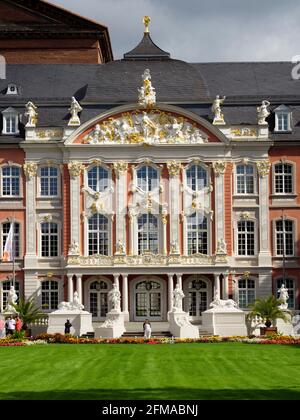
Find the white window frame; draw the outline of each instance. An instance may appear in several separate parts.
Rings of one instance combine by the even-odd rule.
[[[107,242],[108,240],[108,253],[107,257],[112,255],[112,223],[111,216],[107,214],[100,213],[96,213],[86,218],[86,256],[90,256],[91,257],[94,255],[99,255],[95,254],[89,255],[89,219],[97,215],[107,218],[108,222],[108,230],[107,228],[108,237]],[[98,254],[100,255],[104,255],[106,254]]]
[[[258,253],[258,239],[257,224],[257,220],[253,218],[248,218],[250,219],[237,219],[235,225],[235,231],[236,229],[235,238],[235,254],[237,258],[256,258]],[[240,255],[238,252],[238,233],[239,235],[238,226],[238,222],[243,222],[241,221],[249,222],[253,222],[254,224],[254,254],[252,255],[244,254],[246,255]]]
[[[108,166],[102,163],[103,164],[94,163],[96,164],[92,164],[85,168],[84,175],[84,181],[86,189],[94,193],[98,191],[92,189],[88,184],[88,173],[91,169],[92,170],[97,167],[98,168],[102,168],[108,172],[108,184],[107,191],[112,185],[112,169]]]
[[[274,110],[275,116],[275,126],[274,131],[280,133],[291,132],[292,130],[292,124],[291,120],[292,114],[290,109],[284,105],[280,105],[279,107]],[[280,119],[283,115],[284,116],[287,118],[287,129],[283,129],[279,127],[280,123]]]
[[[38,255],[40,259],[46,260],[59,259],[61,256],[62,248],[61,241],[62,239],[61,222],[56,219],[53,219],[49,220],[41,220],[38,224],[38,239],[39,237],[38,244]],[[58,249],[57,256],[42,256],[42,232],[41,227],[42,223],[53,223],[57,224],[58,245]]]
[[[199,255],[199,253],[193,254],[189,254],[188,243],[188,232],[189,234],[188,225],[188,217],[190,217],[196,213],[196,215],[199,215],[199,212],[195,211],[185,217],[185,225],[186,223],[185,229],[186,255],[191,256],[195,255]],[[210,218],[209,216],[204,214],[203,218],[204,217],[206,218],[207,228],[206,233],[207,231],[207,254],[200,254],[203,255],[210,255],[210,246],[211,242],[210,233]],[[197,244],[198,242],[198,235],[197,237]],[[196,232],[198,233],[198,229]]]
[[[291,221],[293,225],[293,229],[292,233],[293,237],[293,254],[291,255],[285,255],[286,258],[291,258],[295,257],[296,246],[297,230],[297,220],[294,218],[285,216],[284,221],[289,220],[287,221]],[[282,221],[282,218],[278,217],[272,221],[273,225],[273,244],[274,256],[283,258],[283,254],[278,254],[277,251],[277,235],[276,222],[281,221]]]
[[[241,309],[248,309],[247,307],[249,303],[248,296],[248,290],[254,290],[254,297],[253,302],[255,301],[257,293],[257,278],[251,277],[247,278],[239,277],[240,278],[236,278],[236,295],[238,302],[238,303],[240,307],[239,298],[239,291],[242,290],[246,290],[247,302],[247,306],[245,307],[241,307]],[[239,285],[239,281],[241,281],[244,280],[246,281],[246,287],[244,288],[240,288]],[[247,283],[248,281],[249,280],[250,280],[254,282],[254,288],[249,288]]]
[[[257,173],[255,165],[251,163],[247,164],[246,164],[242,162],[239,162],[235,164],[234,169],[234,189],[235,195],[243,197],[246,196],[252,196],[257,195],[258,191],[257,190]],[[252,167],[253,171],[253,191],[252,193],[244,192],[245,193],[238,192],[238,185],[237,178],[238,176],[242,176],[244,177],[248,175],[241,175],[237,173],[237,166]],[[244,181],[244,185],[246,186],[246,184]]]
[[[13,162],[9,162],[2,165],[0,165],[0,189],[1,197],[5,199],[6,198],[22,198],[23,194],[22,169],[21,165],[18,164]],[[9,168],[16,167],[19,169],[19,195],[4,195],[3,192],[3,177],[4,179],[3,173],[3,169],[7,167],[11,167]]]
[[[18,95],[19,91],[18,93],[18,87],[17,85],[13,83],[9,83],[7,87],[6,95]]]
[[[210,173],[209,169],[205,164],[198,162],[192,162],[184,168],[184,176],[183,178],[184,186],[190,193],[194,193],[201,190],[198,189],[194,190],[188,185],[187,172],[194,166],[198,166],[206,172],[207,184],[207,185],[202,188],[208,188],[210,185]]]
[[[53,281],[57,282],[58,286],[57,290],[58,292],[58,305],[63,299],[62,300],[63,292],[63,280],[57,277],[53,277],[49,278],[44,278],[40,280],[39,300],[41,302],[39,302],[41,306],[42,312],[47,313],[53,312],[56,309],[52,309],[48,308],[49,309],[42,308],[42,285],[43,283],[49,281],[47,282]]]
[[[10,219],[4,219],[0,221],[0,243],[1,248],[0,250],[0,254],[1,260],[3,257],[3,249],[5,244],[4,244],[3,225],[7,223],[12,223],[12,220]],[[22,242],[22,223],[18,220],[14,220],[14,223],[19,225],[19,256],[14,258],[17,260],[22,259],[23,255]]]
[[[145,252],[145,250],[143,254],[139,254],[139,244],[138,240],[139,232],[138,223],[138,219],[144,215],[150,215],[156,218],[157,220],[157,246],[158,250],[156,255],[158,255],[160,253],[161,245],[160,241],[161,239],[161,219],[159,214],[145,213],[139,213],[136,218],[137,228],[136,232],[137,232],[136,242],[137,250],[137,255],[143,255]],[[147,250],[151,252],[153,251]]]
[[[2,134],[8,135],[12,135],[13,136],[19,134],[19,114],[17,110],[13,108],[10,107],[3,111],[2,110],[3,121],[3,125]],[[8,126],[7,121],[8,118],[11,118],[15,120],[15,126],[16,130],[13,132],[7,130]]]
[[[61,196],[61,171],[59,166],[55,164],[51,165],[43,165],[39,166],[38,170],[37,185],[37,196],[39,199],[43,199],[45,200],[53,198],[60,198]],[[56,168],[57,170],[57,195],[42,195],[41,192],[41,178],[42,180],[41,172],[43,168]],[[48,179],[49,181],[49,176]]]
[[[140,190],[147,194],[149,193],[153,193],[157,188],[158,192],[160,188],[161,176],[161,168],[158,166],[152,163],[147,163],[143,162],[134,168],[134,183],[137,188],[138,186],[138,171],[145,166],[148,167],[150,167],[157,171],[158,177],[157,179],[158,181],[156,189],[150,190],[152,191],[148,191]]]
[[[295,162],[289,161],[277,161],[272,164],[272,187],[273,195],[280,196],[285,196],[294,195],[295,193],[296,167]],[[292,173],[291,171],[292,179],[292,191],[290,192],[276,192],[276,176],[275,169],[276,165],[286,165],[284,164],[292,166]],[[283,181],[285,177],[283,174]]]

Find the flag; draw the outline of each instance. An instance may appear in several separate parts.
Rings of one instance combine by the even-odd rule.
[[[3,254],[3,261],[8,262],[13,260],[13,243],[14,229],[14,225],[15,224],[11,223],[9,232],[6,240],[4,249]]]

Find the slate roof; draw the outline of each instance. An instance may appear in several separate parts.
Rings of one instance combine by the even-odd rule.
[[[211,104],[216,95],[226,95],[226,100],[222,108],[227,122],[231,124],[257,124],[256,108],[264,98],[271,102],[271,110],[282,104],[289,106],[292,112],[293,122],[293,132],[289,134],[274,134],[273,138],[279,141],[283,138],[288,138],[292,141],[300,139],[300,80],[292,80],[291,73],[294,64],[287,62],[227,63],[188,63],[175,59],[131,60],[126,59],[99,65],[80,64],[22,65],[7,65],[7,80],[0,80],[0,112],[12,105],[24,115],[26,101],[31,100],[38,105],[39,119],[39,126],[55,126],[66,125],[69,119],[68,110],[72,96],[76,97],[83,107],[80,121],[85,122],[103,111],[125,103],[136,103],[138,94],[137,90],[142,84],[141,74],[149,67],[152,78],[152,83],[156,90],[158,102],[166,102],[186,108],[198,115],[212,121]],[[5,95],[8,83],[15,83],[19,88],[19,95]],[[274,124],[274,116],[270,116],[270,129]],[[21,115],[21,124],[27,120]],[[0,130],[3,121],[0,117]]]

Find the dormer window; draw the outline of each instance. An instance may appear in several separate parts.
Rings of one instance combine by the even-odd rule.
[[[275,114],[275,132],[290,132],[291,130],[291,109],[284,105],[280,105],[279,107],[274,110]]]
[[[7,88],[6,94],[9,95],[17,95],[18,93],[18,88],[16,84],[10,83]]]
[[[19,117],[18,113],[15,109],[10,107],[3,111],[2,110],[3,120],[3,127],[2,134],[12,135],[20,133],[19,132],[18,124],[19,122]]]

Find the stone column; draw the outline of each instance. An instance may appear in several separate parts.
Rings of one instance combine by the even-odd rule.
[[[179,176],[182,169],[181,163],[177,161],[171,161],[167,162],[167,166],[169,173],[169,201],[170,223],[170,235],[171,253],[175,254],[179,252],[180,248],[180,244],[179,239],[180,239],[179,232],[180,227],[179,223],[180,205],[180,181]]]
[[[68,278],[68,301],[71,302],[73,301],[74,292],[73,287],[73,275],[69,275],[67,276]]]
[[[136,252],[135,247],[134,235],[135,235],[136,216],[134,214],[130,213],[129,214],[129,236],[130,234],[129,243],[129,255],[135,255]]]
[[[163,234],[162,237],[162,253],[163,255],[167,255],[167,215],[163,213],[161,217],[162,221]]]
[[[80,303],[82,304],[82,276],[80,275],[76,275],[76,289],[78,293]]]
[[[224,217],[225,213],[224,196],[224,176],[226,168],[226,162],[222,161],[213,162],[213,166],[215,177],[215,227],[216,225],[215,232],[215,243],[218,244],[218,241],[223,239],[225,242],[225,228]]]
[[[265,160],[257,162],[257,169],[259,176],[259,230],[258,228],[259,236],[259,253],[258,257],[260,266],[271,266],[272,263],[271,258],[270,246],[269,233],[269,179],[270,163],[268,160]]]
[[[119,281],[120,273],[116,273],[112,276],[114,276],[114,284],[117,284],[119,290]]]
[[[73,161],[68,164],[68,167],[70,175],[70,218],[71,240],[71,244],[75,243],[79,245],[80,250],[80,177],[81,173],[84,169],[84,165],[79,162]]]
[[[177,284],[179,284],[179,288],[182,289],[182,274],[177,274]]]
[[[223,291],[222,289],[223,295],[223,299],[228,299],[228,274],[224,273],[226,274],[223,274]]]
[[[122,277],[122,302],[124,318],[124,321],[129,321],[128,301],[128,276],[127,274],[123,274]]]
[[[173,280],[174,276],[174,274],[168,274],[168,312],[172,311],[173,305],[173,298],[174,284]]]
[[[23,165],[24,173],[26,177],[26,191],[24,191],[24,196],[26,196],[26,243],[25,268],[27,269],[36,266],[37,262],[37,253],[36,212],[36,184],[37,164],[34,162],[28,162]],[[26,286],[25,282],[25,293],[27,296]]]
[[[220,283],[219,274],[214,274],[214,298],[216,295],[217,292],[220,298]]]
[[[127,182],[127,172],[128,164],[123,161],[119,161],[114,163],[114,169],[116,177],[116,223],[116,244],[120,244],[124,245],[125,253],[126,251],[126,221],[125,217],[127,212],[126,207]],[[117,248],[117,254],[119,251]]]

